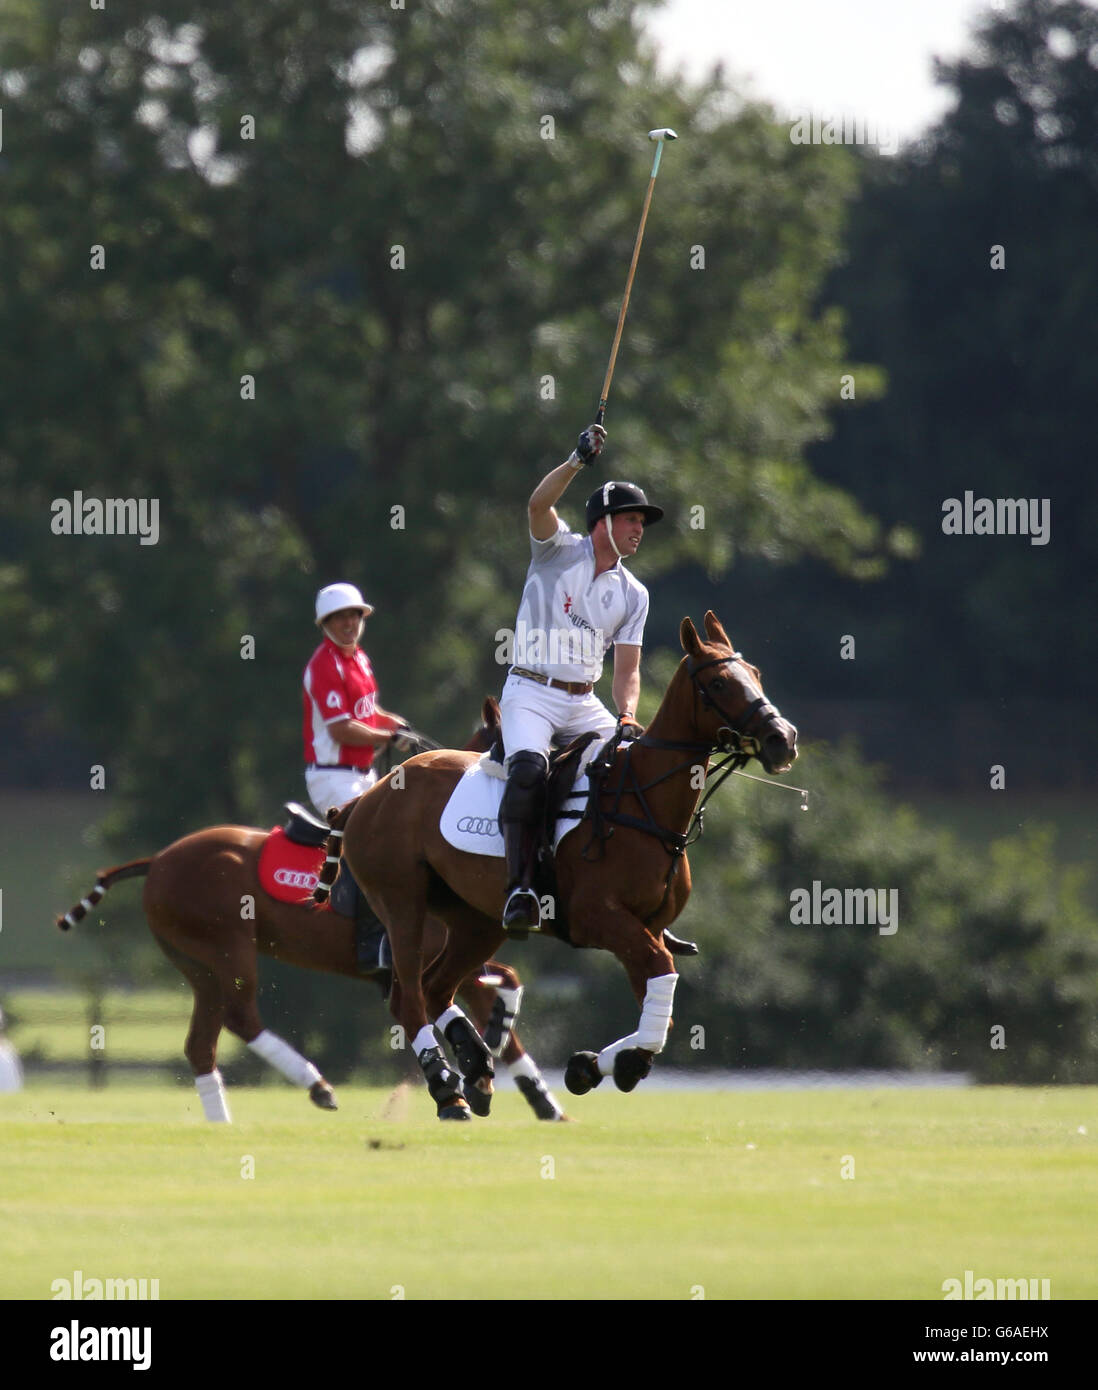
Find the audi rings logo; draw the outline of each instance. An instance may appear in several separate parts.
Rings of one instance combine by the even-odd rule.
[[[458,821],[456,829],[460,832],[489,837],[498,835],[500,832],[497,818],[465,816]]]
[[[276,882],[286,886],[312,891],[318,886],[319,880],[318,875],[304,871],[281,868],[274,872],[273,877]]]

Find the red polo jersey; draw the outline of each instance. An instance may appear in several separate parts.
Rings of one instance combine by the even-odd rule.
[[[375,751],[371,746],[339,744],[331,735],[330,726],[349,717],[378,729],[388,726],[376,718],[377,686],[369,659],[357,646],[352,657],[345,657],[335,643],[326,637],[307,663],[303,680],[303,726],[304,758],[306,765],[339,766],[367,770],[372,763]]]

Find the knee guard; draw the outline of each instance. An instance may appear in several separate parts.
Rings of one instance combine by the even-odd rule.
[[[501,823],[516,822],[527,825],[536,824],[544,809],[548,770],[548,761],[543,753],[527,750],[521,750],[510,756],[507,761],[508,777],[500,807],[499,819]]]

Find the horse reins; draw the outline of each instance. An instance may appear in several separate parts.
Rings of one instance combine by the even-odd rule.
[[[749,760],[760,753],[759,739],[747,733],[748,726],[780,713],[763,695],[751,702],[739,716],[733,719],[698,679],[699,671],[743,659],[741,654],[737,653],[698,664],[688,656],[687,670],[694,688],[695,703],[698,698],[726,721],[715,742],[665,740],[645,734],[626,747],[617,785],[612,788],[592,784],[588,811],[593,823],[592,836],[583,852],[584,859],[597,839],[601,844],[612,835],[614,826],[622,825],[657,838],[671,857],[661,899],[654,911],[642,919],[646,927],[660,914],[667,900],[680,863],[689,847],[703,834],[705,808],[710,798],[730,775],[740,772]],[[705,773],[706,788],[685,832],[674,831],[658,825],[644,793],[695,764],[698,752],[707,759],[717,749],[727,755]],[[661,751],[685,750],[695,754],[642,786],[631,759],[635,744]],[[619,809],[625,795],[635,796],[644,814],[644,818],[628,815]],[[603,811],[597,803],[603,790],[614,797],[611,810]],[[608,745],[603,766],[610,772],[609,759],[615,754],[620,739]],[[735,738],[735,746],[729,748],[725,733]]]
[[[695,701],[700,696],[702,703],[711,708],[726,721],[726,727],[738,736],[741,747],[745,741],[752,743],[754,747],[749,756],[755,755],[759,750],[758,740],[746,733],[748,726],[754,721],[764,722],[771,717],[779,717],[779,711],[762,694],[750,703],[738,718],[733,718],[713,696],[708,686],[703,686],[697,678],[699,672],[714,666],[723,665],[733,661],[740,661],[746,666],[746,662],[740,653],[733,652],[729,657],[717,658],[696,665],[692,657],[687,657],[687,670],[695,690]],[[715,746],[722,747],[719,741]]]

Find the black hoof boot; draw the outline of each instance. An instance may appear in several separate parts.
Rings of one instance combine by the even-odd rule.
[[[454,1119],[471,1118],[463,1095],[462,1078],[449,1065],[440,1047],[426,1049],[418,1055],[418,1061],[424,1073],[430,1095],[435,1102],[439,1118]]]
[[[493,1092],[494,1064],[491,1054],[482,1038],[465,1018],[454,1018],[443,1031],[453,1051],[464,1077],[464,1097],[476,1116],[484,1117],[489,1114]]]
[[[583,1095],[599,1085],[603,1079],[597,1065],[597,1054],[590,1052],[578,1052],[570,1058],[565,1071],[565,1085],[569,1092],[576,1095]]]
[[[494,1092],[490,1079],[473,1082],[465,1077],[464,1086],[464,1093],[466,1101],[469,1107],[476,1116],[483,1118],[489,1115]]]
[[[652,1055],[644,1050],[633,1047],[620,1052],[615,1056],[613,1073],[616,1086],[623,1092],[629,1092],[650,1073],[652,1065]]]
[[[321,1109],[332,1111],[338,1110],[334,1093],[330,1085],[322,1080],[317,1080],[309,1089],[309,1099]]]
[[[560,1108],[545,1085],[530,1077],[520,1076],[515,1078],[516,1085],[534,1112],[537,1119],[547,1121],[567,1121],[569,1117]]]

